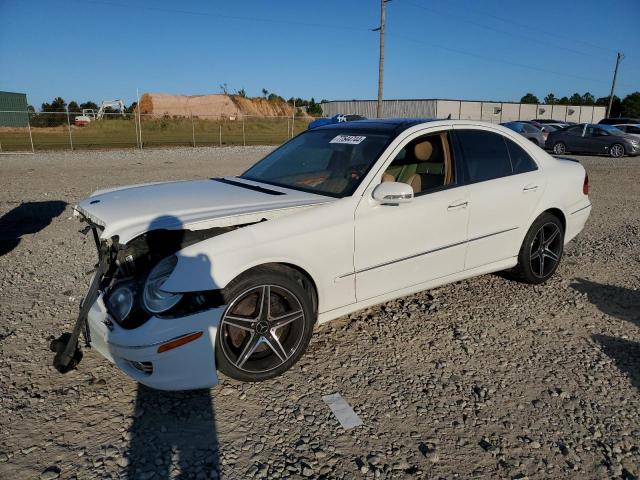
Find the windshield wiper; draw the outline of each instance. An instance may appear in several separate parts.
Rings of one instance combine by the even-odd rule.
[[[285,192],[278,191],[266,188],[256,185],[248,184],[224,178],[210,178],[213,180],[223,183],[244,188],[255,191],[271,195],[286,195]]]

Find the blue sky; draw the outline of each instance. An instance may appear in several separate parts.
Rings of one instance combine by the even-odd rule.
[[[377,96],[378,35],[368,30],[379,23],[379,0],[268,1],[66,0],[0,0],[0,90],[27,92],[29,103],[38,106],[56,96],[79,101],[122,98],[128,103],[135,99],[136,90],[185,94],[218,93],[223,82],[233,90],[244,87],[249,95],[259,95],[262,87],[288,98],[365,99]],[[541,98],[550,91],[560,96],[589,91],[597,97],[608,95],[616,50],[624,51],[616,93],[621,96],[640,89],[640,0],[538,0],[534,2],[491,0],[394,0],[387,4],[385,98],[450,98],[515,101],[529,90]]]

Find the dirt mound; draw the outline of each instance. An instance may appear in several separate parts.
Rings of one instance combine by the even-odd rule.
[[[216,94],[187,96],[183,95],[173,95],[161,93],[144,93],[140,101],[140,109],[142,114],[147,114],[177,116],[216,116],[227,117],[243,115],[268,117],[273,116],[292,116],[292,106],[280,100],[269,100],[262,98],[246,98],[235,95]]]

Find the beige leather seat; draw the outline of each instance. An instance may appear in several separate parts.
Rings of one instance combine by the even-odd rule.
[[[382,176],[382,182],[395,181],[409,184],[416,194],[428,189],[439,187],[444,184],[444,153],[441,142],[439,138],[435,138],[428,140],[424,140],[418,143],[414,144],[408,152],[403,150],[392,164]]]

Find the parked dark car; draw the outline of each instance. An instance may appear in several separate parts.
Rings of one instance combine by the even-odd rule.
[[[603,125],[607,125],[630,124],[640,124],[640,119],[625,117],[620,118],[605,118],[599,121],[598,124]]]
[[[542,148],[544,148],[545,144],[545,137],[541,129],[528,122],[522,122],[515,121],[511,122],[507,122],[500,124],[520,134]]]
[[[540,124],[567,124],[568,126],[568,122],[558,120],[550,119],[535,119],[532,121],[536,122]]]
[[[559,155],[569,152],[579,153],[606,154],[616,158],[626,155],[633,156],[640,154],[640,140],[610,125],[592,124],[580,124],[549,133],[546,143],[546,148],[552,150],[554,154]]]
[[[309,123],[308,129],[311,129],[326,125],[338,123],[347,122],[366,119],[366,117],[360,115],[352,114],[337,114],[332,117],[326,118],[319,118]]]

